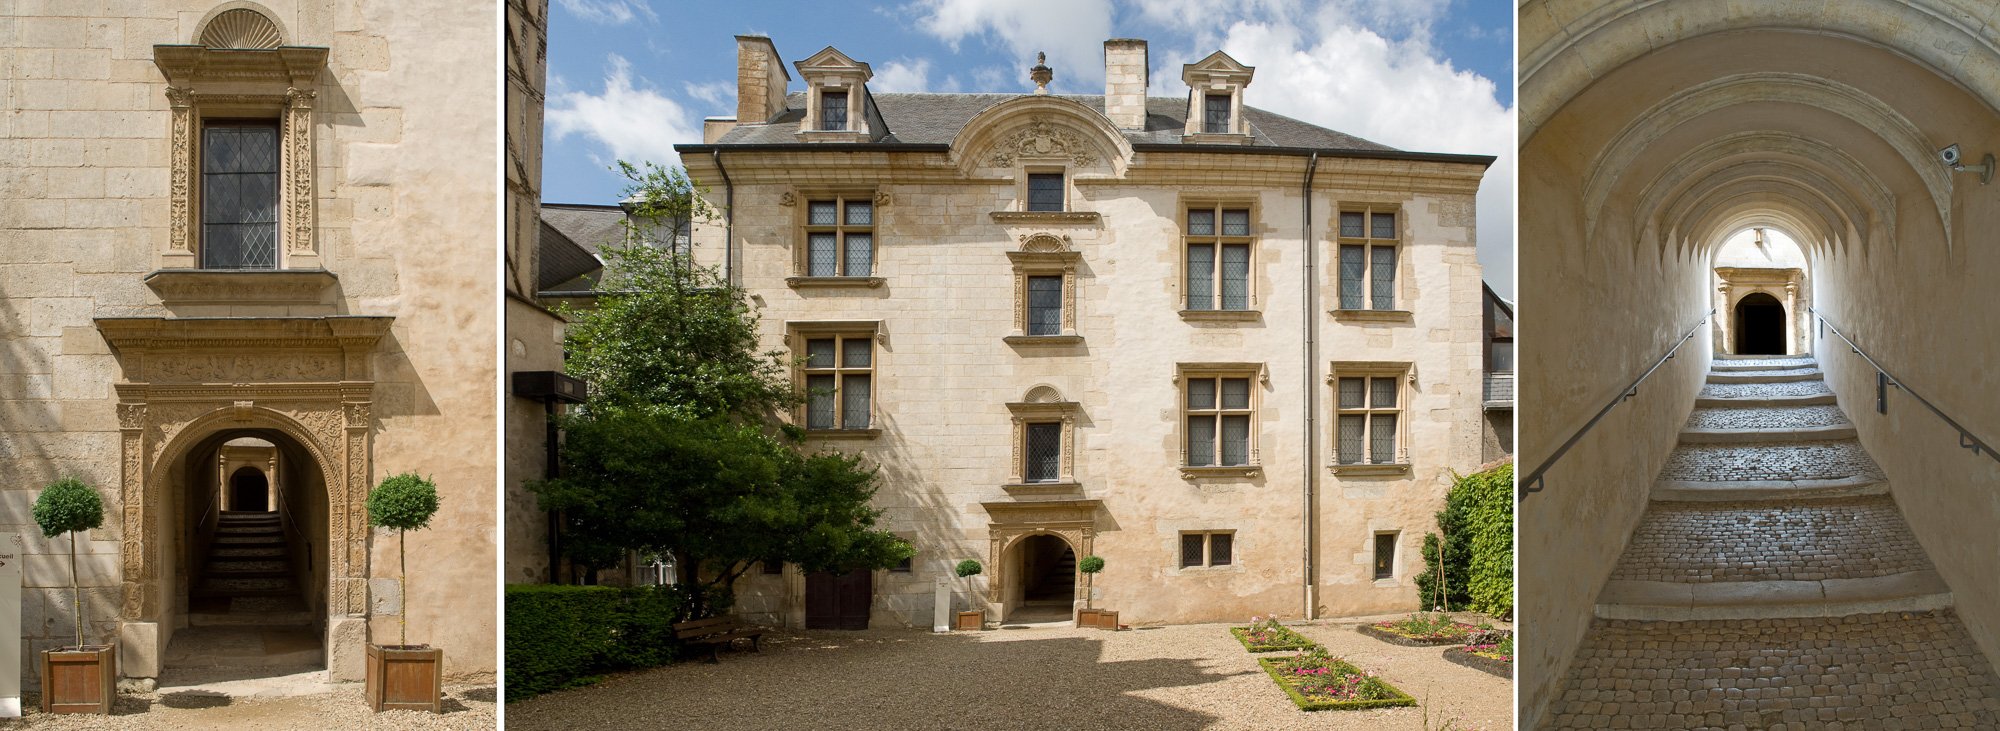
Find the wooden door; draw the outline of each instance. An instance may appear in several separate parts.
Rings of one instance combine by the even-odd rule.
[[[841,575],[826,573],[810,573],[806,579],[806,628],[813,629],[861,630],[868,627],[870,606],[872,602],[872,571],[860,570]]]

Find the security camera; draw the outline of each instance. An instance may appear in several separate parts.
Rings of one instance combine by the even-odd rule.
[[[1961,159],[1959,148],[1957,144],[1953,144],[1939,151],[1942,162],[1948,166],[1957,166]]]
[[[1990,183],[1995,171],[1995,163],[1994,156],[1990,153],[1985,155],[1979,165],[1966,165],[1962,163],[1963,158],[1956,143],[1939,151],[1940,159],[1954,171],[1974,173],[1978,175],[1980,183],[1984,185]]]

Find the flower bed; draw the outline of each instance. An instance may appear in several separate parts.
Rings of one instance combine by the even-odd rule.
[[[1502,656],[1490,651],[1497,646],[1489,645],[1481,645],[1462,648],[1450,648],[1444,651],[1444,658],[1453,663],[1483,671],[1507,679],[1513,679],[1513,659],[1511,655]]]
[[[1283,658],[1260,658],[1259,662],[1299,708],[1304,711],[1337,710],[1355,710],[1416,705],[1416,700],[1370,672],[1363,671],[1340,658],[1327,655],[1322,648],[1314,648],[1293,657]]]
[[[1310,649],[1316,644],[1293,631],[1277,623],[1275,619],[1262,620],[1254,617],[1251,626],[1230,628],[1231,632],[1245,647],[1248,652],[1255,653]]]
[[[1449,616],[1441,613],[1433,614],[1420,612],[1409,616],[1404,619],[1359,626],[1357,630],[1363,634],[1395,644],[1408,646],[1462,645],[1478,627],[1453,621]]]

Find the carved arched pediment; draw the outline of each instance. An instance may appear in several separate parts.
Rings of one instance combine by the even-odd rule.
[[[1069,251],[1071,242],[1068,236],[1060,236],[1048,233],[1037,233],[1021,236],[1021,251],[1035,253],[1053,253]]]
[[[1064,399],[1058,390],[1048,385],[1038,385],[1027,392],[1023,399],[1023,403],[1063,403]]]
[[[196,37],[196,44],[213,49],[275,49],[283,45],[282,33],[275,22],[266,14],[248,7],[238,7],[222,11],[208,20]]]
[[[951,160],[969,175],[978,168],[1012,168],[1022,164],[1052,164],[1077,169],[1109,170],[1113,175],[1122,176],[1132,154],[1130,144],[1102,112],[1076,101],[1047,94],[1013,98],[985,109],[966,123],[952,143]]]

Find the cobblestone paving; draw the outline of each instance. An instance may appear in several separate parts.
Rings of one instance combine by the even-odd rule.
[[[1955,615],[1947,610],[1926,614],[1873,614],[1848,617],[1746,621],[1649,622],[1597,620],[1586,638],[1554,708],[1551,728],[1557,730],[1645,728],[1787,731],[1811,728],[1839,729],[2000,728],[2000,681]]]
[[[1749,366],[1778,367],[1792,367],[1817,366],[1816,361],[1809,357],[1782,358],[1774,357],[1772,358],[1746,359],[1715,359],[1712,364],[1719,366]]]
[[[1843,426],[1850,423],[1838,406],[1834,405],[1775,408],[1696,408],[1685,428],[1696,429],[1796,428],[1828,426]]]
[[[1702,398],[1769,398],[1825,395],[1832,393],[1822,380],[1811,381],[1767,383],[1705,384],[1698,395]]]
[[[1820,372],[1817,366],[1764,370],[1716,372],[1721,375],[1742,376],[1805,376],[1819,374]]]
[[[1654,505],[1645,514],[1611,579],[1688,583],[1866,578],[1933,568],[1889,496],[1870,496],[1827,500],[1786,502],[1732,502]]]
[[[1853,476],[1881,476],[1878,468],[1856,439],[1824,441],[1772,442],[1733,444],[1681,444],[1674,450],[1658,478],[1664,480],[1707,481],[1827,479]]]

